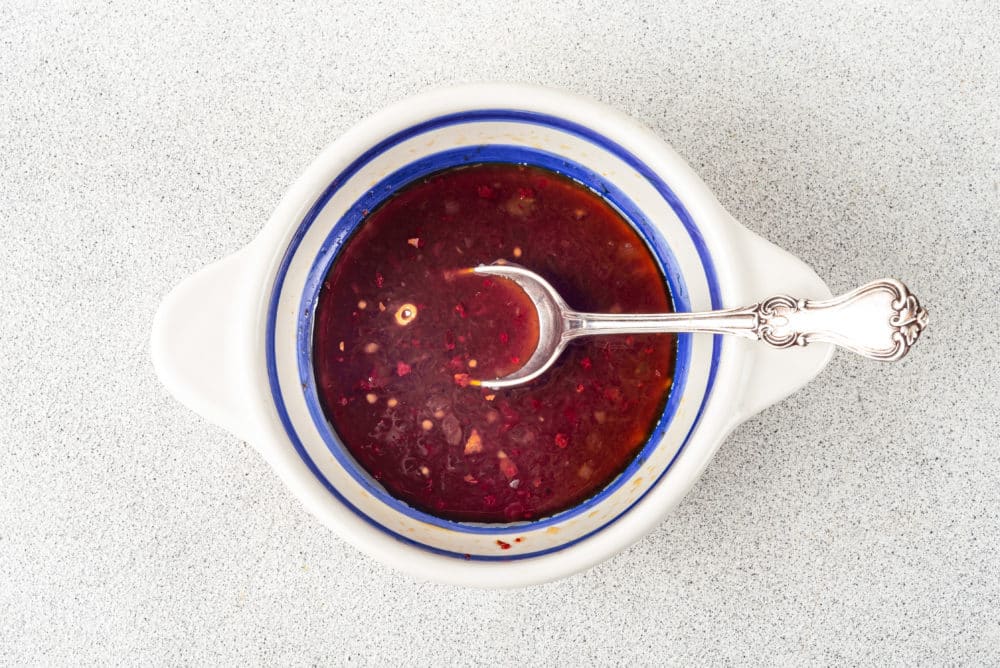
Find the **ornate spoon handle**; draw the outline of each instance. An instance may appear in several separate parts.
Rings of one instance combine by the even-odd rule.
[[[829,342],[875,360],[894,361],[904,357],[927,324],[928,315],[904,284],[894,279],[881,279],[832,299],[815,301],[777,295],[749,307],[700,313],[686,313],[621,315],[567,312],[563,337],[567,339],[597,334],[653,332],[705,332],[734,334],[763,341],[777,348],[808,345],[813,342]]]
[[[896,361],[905,356],[927,324],[928,314],[903,283],[894,279],[881,279],[829,300],[813,301],[780,296],[769,298],[756,307],[758,322],[756,333],[760,339],[778,348],[796,345],[805,346],[812,342],[829,342],[870,358],[882,361]]]

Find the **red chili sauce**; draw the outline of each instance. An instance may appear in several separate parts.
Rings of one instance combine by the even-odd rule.
[[[586,187],[549,170],[509,164],[483,164],[446,170],[409,185],[368,215],[345,246],[326,277],[316,306],[313,359],[320,403],[335,432],[356,461],[393,496],[418,509],[449,520],[500,523],[538,519],[568,509],[598,492],[620,475],[641,448],[661,414],[670,388],[675,359],[675,337],[666,334],[586,338],[571,345],[552,369],[529,385],[494,392],[469,382],[511,373],[529,357],[537,340],[537,316],[526,295],[511,282],[474,275],[462,270],[503,259],[523,265],[547,278],[574,309],[598,312],[638,313],[671,311],[671,299],[655,260],[639,236],[607,202]]]

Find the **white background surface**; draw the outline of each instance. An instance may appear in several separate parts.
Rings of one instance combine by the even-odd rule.
[[[994,3],[751,3],[728,9],[692,4],[585,2],[563,4],[483,2],[271,4],[249,9],[188,2],[126,5],[9,3],[0,13],[0,663],[338,664],[877,663],[995,663],[1000,661],[1000,380],[995,323],[1000,291],[999,13]],[[157,383],[148,360],[148,329],[159,298],[184,276],[250,241],[289,184],[321,148],[366,114],[429,86],[476,80],[517,80],[558,86],[608,102],[654,128],[690,162],[738,220],[811,263],[837,293],[886,274],[906,280],[931,312],[931,330],[905,362],[886,366],[840,354],[811,386],[736,430],[685,503],[658,530],[612,561],[563,582],[520,591],[481,592],[413,582],[360,555],[308,517],[251,449],[178,405]]]

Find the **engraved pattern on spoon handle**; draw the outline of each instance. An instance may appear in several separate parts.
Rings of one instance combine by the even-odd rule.
[[[772,297],[755,306],[758,319],[756,334],[760,339],[777,348],[808,345],[813,342],[826,342],[835,344],[867,357],[882,361],[895,361],[904,357],[919,337],[928,322],[928,313],[903,283],[894,279],[882,279],[865,285],[855,290],[827,300],[813,301],[781,296]]]

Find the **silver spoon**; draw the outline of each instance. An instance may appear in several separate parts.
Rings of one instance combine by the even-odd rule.
[[[536,308],[538,317],[538,343],[533,353],[519,370],[500,378],[479,380],[477,384],[490,389],[509,388],[526,383],[540,376],[552,366],[570,341],[585,336],[616,334],[697,332],[735,335],[763,341],[777,348],[808,345],[813,342],[829,342],[875,360],[894,361],[904,357],[927,324],[927,313],[902,282],[894,279],[883,279],[865,285],[853,291],[828,300],[812,301],[783,296],[775,296],[748,307],[696,313],[632,314],[583,313],[572,310],[553,287],[539,275],[519,265],[505,263],[479,266],[472,270],[477,274],[495,276],[513,281],[526,293]]]

